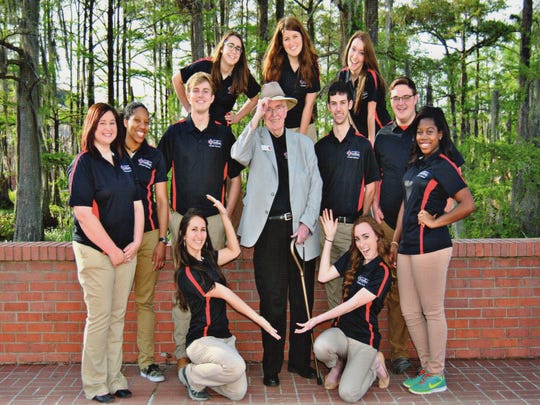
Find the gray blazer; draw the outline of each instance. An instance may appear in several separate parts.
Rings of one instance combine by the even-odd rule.
[[[249,123],[231,148],[231,156],[240,163],[249,168],[246,196],[243,201],[244,207],[238,230],[243,246],[252,247],[257,241],[266,223],[278,186],[278,171],[276,158],[270,134],[266,127],[260,127],[252,131]],[[320,255],[319,225],[318,223],[322,192],[322,182],[319,171],[313,143],[309,137],[286,129],[286,141],[288,160],[290,201],[293,220],[293,232],[297,231],[300,221],[310,229],[311,234],[304,243],[305,255],[305,260],[311,260]],[[300,245],[296,245],[297,252],[301,257],[303,250]]]

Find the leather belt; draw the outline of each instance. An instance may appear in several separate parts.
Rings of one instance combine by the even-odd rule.
[[[268,220],[278,220],[291,221],[292,219],[292,214],[293,213],[289,212],[281,215],[268,216]]]
[[[336,218],[338,223],[351,224],[352,224],[355,222],[356,218],[357,217],[345,216],[339,216]]]

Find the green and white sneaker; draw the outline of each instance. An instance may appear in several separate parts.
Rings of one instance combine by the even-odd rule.
[[[440,375],[435,374],[431,374],[425,373],[421,381],[415,385],[409,387],[409,391],[412,393],[421,395],[442,392],[447,390],[446,380],[444,374]]]
[[[419,369],[417,375],[413,377],[408,378],[401,383],[407,388],[409,388],[417,384],[422,381],[422,379],[425,374],[426,373],[424,369]]]

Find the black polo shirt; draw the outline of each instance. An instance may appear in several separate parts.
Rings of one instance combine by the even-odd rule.
[[[189,267],[182,267],[178,279],[179,287],[187,302],[191,313],[191,317],[189,329],[186,339],[186,346],[189,346],[195,340],[205,336],[211,336],[219,338],[227,338],[232,336],[229,329],[229,324],[226,312],[226,301],[220,298],[206,298],[205,294],[210,291],[213,287],[209,280],[204,278],[200,271],[195,270]],[[211,267],[203,260],[204,270],[208,277],[215,282],[219,282],[219,276],[216,270]]]
[[[374,151],[381,174],[380,195],[380,204],[384,217],[385,222],[395,230],[398,215],[404,193],[403,182],[403,176],[407,168],[416,134],[412,130],[410,126],[406,127],[401,127],[395,122],[392,123],[382,128],[377,134],[374,145]],[[465,161],[457,149],[453,147],[454,152],[453,155],[455,162],[459,168]]]
[[[313,65],[314,77],[311,86],[308,86],[304,78],[299,77],[300,69],[295,72],[290,65],[288,58],[285,58],[280,78],[278,81],[284,93],[288,97],[294,97],[297,101],[297,105],[287,112],[285,123],[285,128],[296,128],[300,127],[303,110],[304,110],[306,94],[311,93],[316,93],[320,91],[320,86],[319,69],[318,64]],[[313,113],[309,123],[315,122],[316,112],[316,105],[313,106]]]
[[[239,94],[231,94],[232,76],[227,76],[226,78],[222,79],[220,83],[216,83],[217,88],[214,101],[210,108],[210,115],[213,120],[217,120],[226,126],[225,114],[232,110]],[[198,72],[204,72],[210,74],[213,66],[213,61],[209,58],[201,59],[185,67],[180,70],[182,80],[185,84],[191,76]],[[256,96],[260,90],[260,86],[250,72],[248,79],[248,85],[247,90],[243,93],[250,99]]]
[[[121,250],[133,241],[134,223],[134,201],[140,200],[135,178],[129,159],[125,153],[121,160],[114,154],[114,166],[100,156],[95,158],[88,152],[81,152],[73,161],[68,169],[70,195],[68,204],[72,207],[77,206],[92,207],[94,215],[98,218],[108,235]],[[73,240],[101,251],[85,234],[76,216],[74,216],[74,225]]]
[[[131,160],[137,180],[144,209],[145,225],[144,232],[148,232],[153,230],[158,229],[157,205],[154,196],[154,186],[156,183],[167,182],[167,171],[165,167],[165,162],[161,151],[151,146],[144,140],[139,149],[131,156]]]
[[[286,131],[279,138],[271,135],[278,169],[278,180],[279,178],[278,188],[271,207],[269,215],[279,215],[291,212],[289,184],[289,176],[286,141]]]
[[[202,131],[196,128],[189,114],[188,117],[170,126],[165,132],[158,145],[158,149],[163,153],[167,172],[172,168],[172,174],[170,196],[172,209],[183,215],[190,208],[199,208],[205,216],[217,215],[218,211],[206,197],[206,194],[210,194],[225,204],[226,179],[238,176],[242,170],[242,166],[230,157],[230,151],[235,139],[230,128],[217,122],[209,122],[208,127]]]
[[[412,255],[431,252],[453,246],[447,226],[432,229],[418,224],[418,214],[420,210],[424,209],[432,215],[440,216],[444,214],[444,210],[448,198],[453,196],[459,191],[467,186],[456,165],[439,150],[427,158],[421,157],[407,170],[403,178],[403,182],[405,190],[405,198],[402,235],[399,248],[399,253]]]
[[[367,120],[368,106],[368,102],[376,102],[375,119],[375,131],[377,131],[389,123],[391,119],[386,107],[385,93],[380,90],[380,78],[374,70],[368,69],[364,88],[358,113],[356,112],[354,106],[356,98],[356,91],[357,81],[353,82],[350,77],[350,72],[348,67],[344,67],[338,74],[338,80],[347,83],[353,97],[353,106],[350,112],[353,120],[359,132],[367,137],[368,133]]]
[[[357,292],[364,288],[376,296],[374,300],[367,304],[355,309],[348,313],[342,315],[336,320],[335,325],[341,329],[347,337],[354,339],[370,346],[378,350],[381,338],[378,326],[378,315],[382,308],[384,303],[384,299],[389,289],[391,282],[391,275],[388,267],[378,255],[377,257],[365,265],[361,264],[357,270],[354,277],[354,282],[348,286],[348,296],[347,300],[351,299]],[[350,253],[346,252],[334,265],[342,278],[351,266],[350,259]]]
[[[333,210],[334,216],[345,216],[356,217],[362,214],[364,195],[364,187],[373,182],[379,180],[379,171],[373,150],[369,141],[359,133],[351,126],[342,142],[337,139],[332,130],[315,144],[315,151],[317,156],[319,169],[323,183],[321,210],[328,208]]]

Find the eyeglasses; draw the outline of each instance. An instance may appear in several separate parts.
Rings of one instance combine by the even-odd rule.
[[[390,98],[391,101],[396,103],[403,102],[407,102],[413,98],[415,96],[413,95],[405,95],[400,97],[396,96]]]
[[[271,115],[275,113],[277,113],[278,114],[283,112],[286,108],[286,106],[282,105],[280,105],[274,108],[267,108],[266,112]]]
[[[241,46],[236,46],[232,43],[228,43],[228,42],[224,45],[231,51],[235,51],[239,53],[242,53],[243,49]]]

